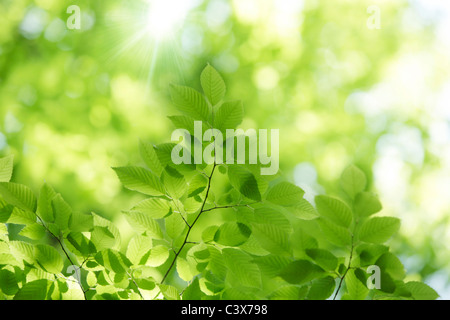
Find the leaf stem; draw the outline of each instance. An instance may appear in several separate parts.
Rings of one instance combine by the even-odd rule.
[[[255,202],[244,204],[237,204],[222,206],[218,206],[203,210],[203,212],[206,212],[218,209],[223,209],[230,208],[241,207],[248,206],[254,204],[259,203],[259,201],[255,201]]]

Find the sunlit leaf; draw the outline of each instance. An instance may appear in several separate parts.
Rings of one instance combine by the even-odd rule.
[[[225,94],[226,87],[224,81],[220,75],[212,66],[208,64],[204,69],[201,74],[200,78],[202,87],[205,94],[212,106],[216,105],[216,104],[222,100]]]

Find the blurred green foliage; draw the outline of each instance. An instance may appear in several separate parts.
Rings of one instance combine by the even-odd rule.
[[[246,110],[242,128],[280,128],[280,165],[283,176],[305,189],[307,198],[323,192],[334,193],[340,173],[350,163],[355,163],[367,173],[370,188],[381,195],[384,213],[402,218],[401,234],[392,245],[400,256],[404,255],[407,269],[416,273],[414,280],[429,279],[440,294],[448,281],[449,241],[450,128],[448,106],[450,49],[443,31],[450,20],[448,5],[433,2],[427,8],[424,1],[340,1],[237,0],[185,1],[190,7],[177,16],[184,21],[169,32],[158,37],[148,28],[147,1],[111,1],[1,0],[0,8],[0,156],[15,154],[14,182],[25,183],[37,191],[44,180],[50,183],[75,210],[92,211],[114,220],[119,227],[127,229],[120,211],[138,200],[134,194],[122,188],[111,167],[139,162],[138,140],[165,142],[174,128],[166,117],[175,113],[169,95],[169,83],[186,83],[200,89],[197,76],[208,61],[223,74],[227,83],[227,96],[242,98]],[[81,30],[69,30],[66,25],[68,5],[76,4],[81,10]],[[381,15],[381,28],[371,30],[366,26],[369,5],[378,5]],[[439,278],[426,278],[438,271]],[[175,2],[171,11],[179,10]]]

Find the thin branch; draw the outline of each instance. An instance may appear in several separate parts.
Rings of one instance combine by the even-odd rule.
[[[190,227],[189,223],[187,221],[184,217],[181,211],[176,202],[173,198],[169,196],[166,188],[165,187],[166,195],[175,205],[178,210],[179,211],[177,211],[187,226]]]
[[[175,199],[171,198],[172,201],[175,205],[178,210],[178,212],[181,217],[187,226],[190,227],[189,223],[187,221],[183,215],[178,205],[174,200]]]
[[[353,235],[352,233],[351,240],[351,247],[349,261],[347,268],[341,278],[336,292],[333,298],[333,300],[335,300],[341,288],[343,282],[348,272],[351,268],[351,264],[353,255],[354,248]]]
[[[216,166],[216,162],[214,162],[213,168],[212,168],[210,176],[208,177],[208,181],[206,193],[201,207],[199,213],[195,219],[190,226],[188,224],[188,230],[185,237],[183,242],[180,248],[175,254],[175,256],[172,261],[161,282],[161,284],[163,284],[173,267],[179,255],[186,244],[188,240],[189,235],[192,229],[202,214],[204,211],[205,213],[204,207],[206,203],[209,193],[211,186],[211,182],[214,171]]]
[[[76,266],[73,262],[65,248],[61,240],[52,232],[50,230],[46,225],[39,215],[36,212],[35,214],[36,216],[40,221],[43,226],[51,236],[55,239],[56,239],[65,255],[69,261],[71,265]],[[77,281],[83,293],[85,300],[87,300],[87,298],[85,292],[86,292],[83,287],[81,283],[81,281]],[[80,270],[81,268],[81,264],[79,268]]]
[[[129,273],[127,272],[136,288],[138,293],[142,299],[143,300],[145,300],[141,292],[140,293],[140,289],[133,276],[133,272]]]

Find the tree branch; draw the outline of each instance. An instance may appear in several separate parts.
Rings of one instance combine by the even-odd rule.
[[[214,162],[211,172],[210,176],[208,177],[208,181],[206,193],[201,207],[199,213],[190,226],[188,223],[188,230],[185,237],[183,242],[180,248],[175,254],[175,256],[170,265],[168,269],[163,277],[161,284],[163,284],[173,267],[179,255],[184,247],[188,241],[188,238],[191,231],[194,226],[202,214],[202,213],[206,211],[204,209],[209,193],[210,190],[212,177],[214,173],[215,168],[217,164]]]
[[[37,218],[38,218],[42,225],[51,236],[55,239],[56,239],[65,255],[69,261],[71,265],[76,266],[73,262],[68,253],[65,249],[63,244],[61,240],[52,232],[50,230],[45,224],[43,220],[41,218],[36,212],[35,214]],[[81,281],[77,281],[83,293],[84,299],[87,300],[87,298],[85,292],[86,292],[83,287],[81,283]],[[84,262],[78,267],[80,269]],[[85,262],[87,260],[86,258]]]
[[[353,235],[352,233],[351,240],[351,247],[349,261],[347,268],[341,278],[336,292],[333,298],[333,300],[335,300],[341,288],[343,282],[348,272],[351,268],[351,264],[353,255],[354,248]]]

